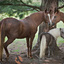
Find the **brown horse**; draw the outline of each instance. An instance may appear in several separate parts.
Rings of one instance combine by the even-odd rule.
[[[31,49],[32,49],[32,43],[35,36],[35,34],[37,32],[37,28],[44,20],[45,22],[49,22],[50,21],[50,18],[49,18],[49,12],[46,10],[45,11],[36,12],[36,13],[34,13],[29,16],[21,20],[18,20],[14,18],[6,18],[1,21],[2,24],[1,25],[2,25],[1,32],[2,32],[2,42],[1,43],[4,45],[4,48],[6,52],[7,58],[9,57],[9,53],[7,47],[10,44],[17,38],[19,39],[19,38],[26,38],[26,42],[27,42],[27,48],[28,48],[28,57],[32,58]],[[4,43],[5,36],[7,36],[8,40]],[[29,39],[31,40],[29,41]],[[3,43],[4,43],[4,44]]]
[[[64,13],[59,11],[60,10],[56,10],[54,14],[54,19],[52,20],[52,24],[55,25],[60,21],[63,21],[64,23]]]

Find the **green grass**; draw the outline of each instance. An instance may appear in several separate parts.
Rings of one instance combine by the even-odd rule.
[[[15,52],[19,52],[21,50],[17,49],[15,50],[13,51]]]
[[[58,24],[57,22],[57,28],[64,28],[64,24],[61,20]],[[64,43],[64,39],[60,37],[57,39],[57,43],[59,44],[60,43]]]

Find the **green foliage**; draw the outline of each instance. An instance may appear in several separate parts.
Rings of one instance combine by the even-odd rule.
[[[15,17],[21,19],[22,18],[27,14],[28,16],[30,10],[32,14],[33,11],[34,12],[33,8],[26,6],[15,6],[18,4],[24,4],[20,1],[22,1],[27,4],[29,5],[36,6],[40,7],[41,3],[41,0],[0,0],[0,12],[1,16],[0,19],[2,19],[6,17]],[[64,5],[63,1],[64,0],[60,1],[59,5],[60,7],[63,3]],[[14,4],[12,5],[2,5],[4,4]],[[4,14],[5,17],[3,17]]]
[[[13,16],[20,19],[22,18],[27,14],[28,16],[29,13],[27,12],[31,11],[35,11],[31,9],[33,8],[25,6],[14,6],[17,4],[23,4],[21,1],[21,0],[4,0],[0,1],[0,6],[1,4],[0,9],[0,14],[2,15],[1,18],[0,16],[0,19],[6,18],[4,17],[3,16],[2,18],[3,14],[6,16],[7,17],[12,17]],[[32,0],[22,0],[24,3],[31,5],[33,5],[37,4],[38,2],[33,3],[35,4],[31,3],[34,1]],[[1,5],[3,4],[14,4],[12,5]],[[36,6],[37,6],[38,5],[36,5]],[[7,15],[5,15],[5,14],[6,14]]]
[[[0,1],[0,5],[1,4],[9,3],[16,4],[20,3],[20,0],[2,0],[4,1]]]
[[[24,17],[24,13],[27,12],[29,11],[25,11],[30,7],[25,7],[17,6],[19,7],[15,6],[5,6],[7,7],[3,6],[0,6],[0,14],[7,13],[5,14],[9,16],[9,17],[13,16],[21,18]]]
[[[32,0],[26,0],[28,1],[25,3],[29,4],[27,3],[32,3]]]

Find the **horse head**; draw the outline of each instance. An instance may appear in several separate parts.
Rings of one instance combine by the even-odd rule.
[[[55,7],[54,13],[53,11],[53,15],[51,15],[51,19],[52,23],[51,26],[53,26],[57,24],[61,19],[61,12],[57,9]]]
[[[47,11],[47,8],[44,13],[44,17],[45,21],[46,22],[50,25],[48,26],[52,26],[54,24],[52,22],[54,18],[54,15],[53,10],[49,9],[51,10]]]
[[[54,18],[52,22],[54,26],[55,25],[61,20],[61,12],[59,10],[55,10],[54,13]]]

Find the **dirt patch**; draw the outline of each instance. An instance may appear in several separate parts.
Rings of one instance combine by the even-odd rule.
[[[59,46],[60,49],[61,49],[61,52],[58,52],[57,56],[54,56],[49,58],[46,58],[44,60],[43,59],[39,59],[39,57],[35,55],[35,56],[33,56],[33,59],[29,59],[29,58],[27,58],[27,51],[26,50],[27,48],[26,48],[26,44],[25,43],[19,43],[17,44],[17,43],[12,43],[8,48],[10,53],[10,57],[9,57],[8,61],[6,59],[5,51],[3,55],[3,62],[0,62],[0,64],[17,64],[16,61],[19,62],[18,64],[63,64],[64,63],[64,43],[62,45]],[[20,51],[17,51],[17,49]],[[18,58],[21,57],[21,59]],[[61,53],[61,52],[63,52]]]

